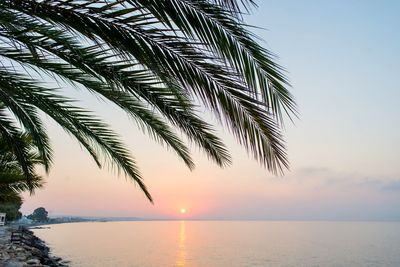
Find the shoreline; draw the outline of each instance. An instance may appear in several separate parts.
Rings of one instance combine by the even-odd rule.
[[[0,228],[0,266],[5,267],[69,267],[69,262],[62,259],[62,258],[51,255],[50,249],[43,240],[34,235],[34,233],[26,227],[20,228],[13,226],[4,226]],[[21,240],[18,242],[11,242],[12,231],[21,230],[16,234],[16,238]]]

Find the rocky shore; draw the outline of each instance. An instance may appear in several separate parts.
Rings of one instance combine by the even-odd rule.
[[[11,237],[12,231],[16,231],[17,229],[9,227],[3,227],[0,231],[0,267],[68,267],[68,262],[64,261],[60,258],[51,256],[49,253],[49,249],[44,242],[35,236],[32,231],[25,228],[19,229],[19,231],[14,239],[20,239],[20,242],[11,242]]]

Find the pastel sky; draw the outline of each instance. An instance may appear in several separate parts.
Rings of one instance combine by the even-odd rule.
[[[300,111],[300,119],[293,124],[288,121],[285,132],[292,170],[282,177],[273,176],[251,159],[226,130],[218,129],[233,155],[233,166],[221,170],[194,147],[192,151],[197,165],[191,173],[178,158],[144,134],[125,114],[98,101],[85,92],[70,90],[72,96],[82,100],[82,104],[97,112],[119,132],[131,150],[155,199],[155,205],[150,204],[134,184],[106,169],[99,170],[88,155],[66,134],[50,120],[46,119],[55,152],[55,162],[44,189],[31,196],[26,195],[22,210],[27,215],[36,207],[43,206],[53,215],[115,216],[153,218],[180,218],[179,208],[187,208],[187,213],[182,217],[197,219],[261,219],[284,220],[400,220],[400,43],[400,1],[286,1],[282,0],[268,1],[258,1],[259,8],[246,18],[249,23],[264,28],[255,30],[265,41],[264,45],[281,57],[279,61],[287,70]]]

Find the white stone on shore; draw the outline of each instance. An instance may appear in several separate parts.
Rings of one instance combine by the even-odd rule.
[[[31,265],[38,265],[40,264],[40,260],[35,258],[31,258],[33,259],[28,259],[30,260],[26,261],[26,264]]]

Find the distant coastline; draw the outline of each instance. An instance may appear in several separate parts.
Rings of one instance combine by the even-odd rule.
[[[145,221],[146,219],[139,218],[133,217],[88,217],[68,216],[62,216],[64,217],[59,217],[49,218],[49,220],[45,221],[41,221],[21,220],[12,222],[8,225],[16,227],[21,226],[29,228],[35,228],[46,225],[61,224],[68,223],[91,222],[102,222],[125,221]]]

